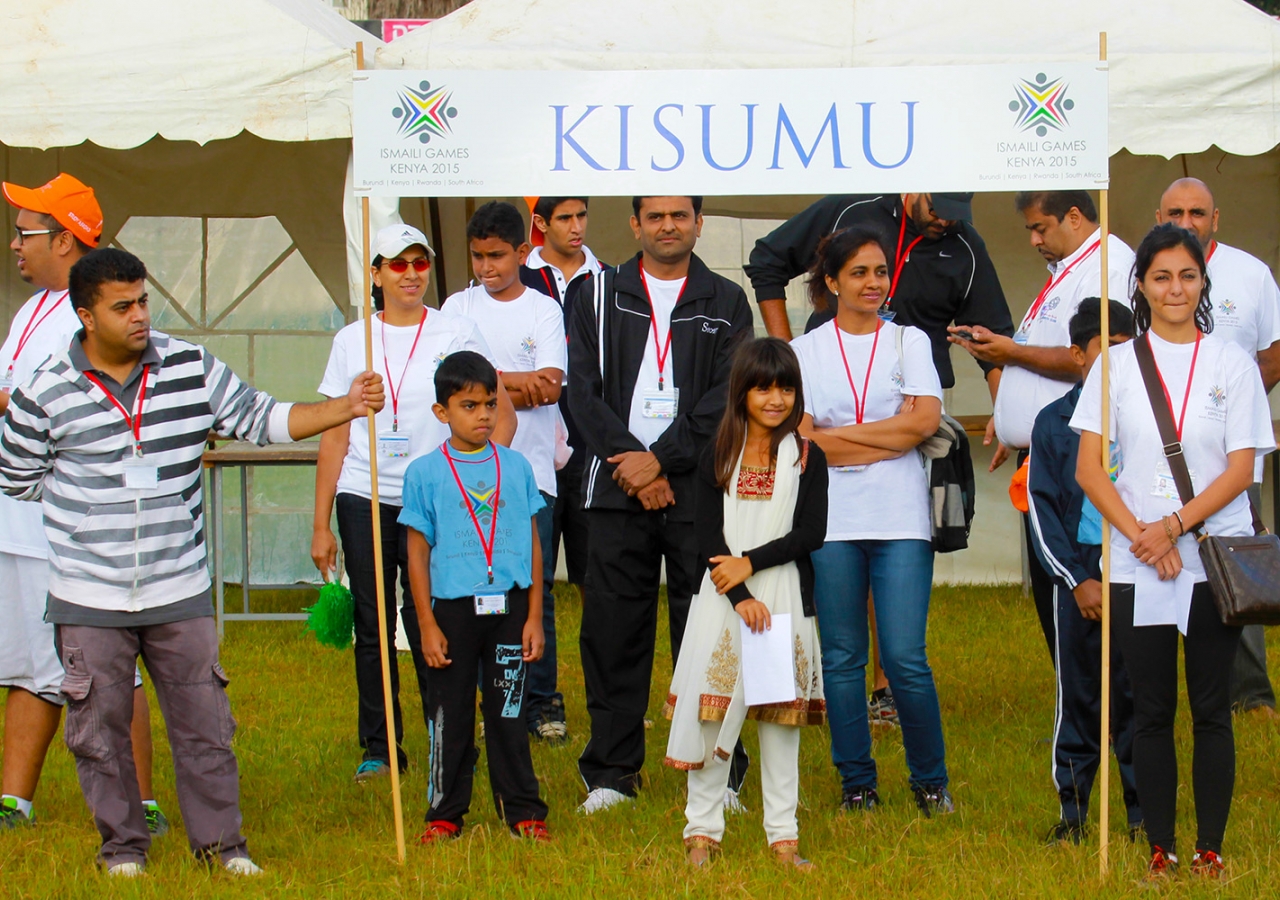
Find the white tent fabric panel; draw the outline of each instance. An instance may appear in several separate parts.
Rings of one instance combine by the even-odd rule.
[[[1111,99],[1109,150],[1172,157],[1217,146],[1240,156],[1264,153],[1280,142],[1280,23],[1240,0],[1162,0],[1158,4],[1101,0],[1077,0],[1066,7],[1016,0],[958,3],[939,0],[744,0],[692,3],[687,0],[653,0],[640,4],[618,0],[476,0],[378,51],[378,67],[424,69],[644,69],[823,68],[865,66],[952,65],[1017,62],[1033,66],[1098,58],[1098,32],[1108,33]]]
[[[219,0],[215,4],[153,0],[0,0],[0,142],[9,146],[43,148],[77,145],[87,141],[106,148],[132,148],[158,135],[173,141],[209,142],[247,132],[272,141],[308,141],[350,137],[351,85],[354,47],[363,40],[369,53],[382,43],[317,0]]]

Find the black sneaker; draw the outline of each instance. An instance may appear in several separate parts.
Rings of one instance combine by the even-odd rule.
[[[948,790],[944,787],[927,788],[923,787],[912,787],[918,809],[927,817],[932,817],[935,813],[946,814],[954,812],[955,807],[953,799]]]
[[[557,698],[553,698],[544,704],[541,711],[536,720],[529,730],[532,736],[541,741],[553,746],[563,745],[568,740],[568,734],[563,701]]]
[[[899,715],[891,689],[883,688],[873,692],[868,702],[868,710],[869,724],[873,727],[900,727]]]
[[[168,833],[170,827],[167,818],[158,805],[153,804],[145,805],[145,817],[149,832],[155,837],[159,837]]]
[[[1046,838],[1045,843],[1050,846],[1068,842],[1078,846],[1084,838],[1084,827],[1082,822],[1062,819],[1050,831]]]
[[[840,808],[842,812],[865,811],[870,811],[874,809],[881,803],[876,788],[871,786],[858,786],[843,791]]]
[[[1128,836],[1130,843],[1137,843],[1144,835],[1144,822],[1140,820],[1136,823],[1132,822],[1128,824]]]
[[[34,812],[29,816],[18,809],[16,801],[11,799],[4,799],[0,804],[0,831],[28,827],[35,824],[35,817]]]

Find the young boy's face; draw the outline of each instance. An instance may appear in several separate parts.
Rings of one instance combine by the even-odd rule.
[[[469,242],[469,248],[474,274],[490,295],[498,294],[510,288],[519,279],[519,267],[526,259],[530,248],[527,243],[521,243],[517,248],[497,237],[489,237],[484,239],[472,238]]]
[[[450,427],[454,445],[464,450],[474,450],[483,447],[489,439],[497,419],[497,394],[478,384],[471,384],[449,397],[446,406],[436,402],[432,408],[438,420]]]
[[[1097,335],[1090,340],[1087,347],[1083,349],[1073,344],[1070,349],[1073,360],[1081,367],[1083,377],[1087,377],[1095,361],[1101,354],[1101,336]],[[1111,335],[1110,346],[1113,347],[1131,340],[1131,335]]]

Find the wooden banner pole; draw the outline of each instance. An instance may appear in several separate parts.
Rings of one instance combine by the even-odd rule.
[[[391,676],[392,661],[388,653],[389,624],[386,609],[386,586],[383,574],[382,534],[379,496],[376,412],[369,410],[368,417],[369,456],[371,488],[373,563],[374,569],[380,654],[394,818],[397,855],[400,864],[406,861],[406,850],[399,766],[399,748],[396,738]],[[370,212],[369,197],[361,197],[363,264],[363,304],[366,371],[373,371],[373,355],[371,277]],[[356,68],[365,70],[363,43],[357,43]]]
[[[1099,826],[1099,857],[1100,875],[1105,878],[1109,870],[1109,825],[1111,657],[1110,524],[1104,517],[1102,522],[1101,591],[1101,717],[1099,745],[1100,803]],[[1101,438],[1103,471],[1110,473],[1110,394],[1109,351],[1110,333],[1109,310],[1109,191],[1103,188],[1099,195],[1101,241],[1100,246],[1100,271],[1101,395]],[[1099,36],[1099,61],[1107,62],[1107,34],[1102,31]]]

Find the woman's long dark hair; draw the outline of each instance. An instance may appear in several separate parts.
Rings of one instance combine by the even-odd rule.
[[[385,304],[383,289],[379,286],[371,282],[371,295],[375,312],[383,312]],[[372,266],[375,269],[379,269],[383,263],[384,259],[380,253],[373,257]]]
[[[802,377],[798,358],[788,343],[778,338],[768,337],[745,341],[735,353],[729,378],[726,408],[715,438],[715,473],[718,487],[728,491],[746,437],[747,427],[746,399],[751,389],[777,386],[794,389],[795,403],[789,416],[775,429],[771,438],[770,463],[775,463],[780,445],[789,435],[793,435],[799,448],[798,426],[804,414]]]
[[[867,224],[857,224],[828,235],[817,246],[815,261],[808,274],[807,289],[810,301],[816,311],[827,311],[833,296],[827,286],[825,278],[836,279],[848,260],[869,243],[878,245],[884,254],[887,263],[892,256],[886,237],[879,229]]]
[[[1210,298],[1210,280],[1207,274],[1207,264],[1201,244],[1195,234],[1172,223],[1163,223],[1152,228],[1137,248],[1133,270],[1134,290],[1131,300],[1137,333],[1141,335],[1150,329],[1152,314],[1149,302],[1142,292],[1141,284],[1152,264],[1156,255],[1163,251],[1180,247],[1186,249],[1200,270],[1204,283],[1194,315],[1197,328],[1205,335],[1213,331],[1212,305]]]

